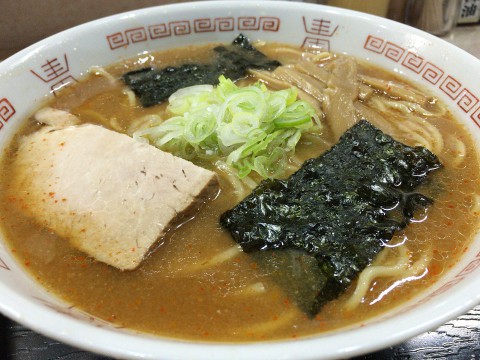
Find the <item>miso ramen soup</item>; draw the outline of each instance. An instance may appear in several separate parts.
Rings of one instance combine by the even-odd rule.
[[[205,204],[195,216],[167,233],[135,270],[122,271],[98,261],[73,248],[67,240],[32,220],[22,209],[21,195],[10,192],[10,176],[1,176],[0,216],[4,234],[12,251],[32,276],[47,289],[74,307],[119,326],[167,337],[208,341],[240,342],[295,338],[336,330],[360,324],[415,297],[449,271],[467,249],[478,228],[480,172],[477,151],[467,130],[454,119],[446,106],[425,91],[394,75],[357,59],[313,49],[299,49],[284,45],[257,43],[256,48],[270,58],[283,64],[275,70],[250,70],[247,76],[235,82],[240,88],[260,81],[271,91],[297,86],[299,98],[309,103],[316,110],[321,126],[303,133],[281,176],[287,177],[296,171],[305,160],[319,156],[333,146],[341,135],[338,131],[351,125],[334,123],[349,113],[353,122],[366,119],[396,140],[410,146],[425,146],[438,157],[443,165],[419,190],[434,201],[426,214],[398,232],[347,291],[324,306],[316,316],[310,317],[300,309],[285,290],[272,279],[271,271],[242,250],[219,224],[220,215],[233,207],[253,190],[261,179],[255,172],[241,178],[205,159],[192,159],[195,164],[217,172],[220,183],[220,194]],[[131,136],[137,131],[170,118],[166,102],[144,108],[120,78],[127,72],[148,67],[162,68],[190,63],[208,63],[215,44],[150,53],[103,68],[93,68],[84,80],[64,89],[45,106],[68,111],[84,123],[91,123]],[[1,174],[16,172],[13,163],[19,139],[43,127],[31,117],[13,142],[3,161]],[[342,100],[332,98],[331,82],[346,81],[335,86],[348,92],[338,95]]]

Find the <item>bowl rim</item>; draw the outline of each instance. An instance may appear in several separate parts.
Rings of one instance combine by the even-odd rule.
[[[440,325],[447,321],[460,315],[480,303],[480,292],[465,282],[459,283],[453,295],[448,292],[439,296],[433,317],[425,311],[425,304],[421,305],[405,314],[405,318],[396,319],[396,333],[386,331],[391,327],[390,321],[371,324],[367,327],[336,331],[330,334],[322,334],[299,338],[292,341],[273,341],[246,343],[232,343],[200,342],[145,335],[138,336],[133,334],[113,332],[107,328],[101,328],[63,315],[31,299],[27,299],[0,281],[0,312],[12,319],[42,334],[79,348],[115,357],[138,359],[156,359],[160,358],[183,359],[187,351],[199,359],[223,359],[227,356],[238,359],[248,359],[257,357],[260,352],[263,359],[313,359],[339,357],[349,357],[377,350],[393,345]],[[23,62],[41,51],[46,44],[66,38],[79,36],[82,31],[112,21],[121,21],[153,11],[174,11],[183,9],[188,12],[193,11],[197,8],[207,9],[213,6],[246,7],[263,7],[263,3],[228,1],[214,1],[190,2],[155,6],[124,12],[81,24],[58,33],[29,46],[6,59],[0,62],[0,75],[14,68],[18,62]],[[321,8],[327,12],[339,15],[346,14],[367,21],[380,21],[415,34],[459,52],[461,56],[480,64],[479,59],[447,42],[423,31],[383,18],[350,10],[336,8],[322,5],[297,2],[283,2],[269,1],[268,5],[278,9]],[[336,348],[328,344],[337,339],[349,339],[348,347]],[[384,334],[382,341],[369,343],[364,340],[375,338],[376,334]],[[412,319],[422,320],[419,324],[413,327],[408,322]],[[309,354],[298,355],[301,348],[308,348]],[[47,324],[58,323],[55,329]],[[30,317],[25,317],[21,312],[28,313]],[[29,279],[33,285],[37,285],[33,279]],[[149,352],[141,350],[147,347]],[[182,347],[179,352],[178,345]]]

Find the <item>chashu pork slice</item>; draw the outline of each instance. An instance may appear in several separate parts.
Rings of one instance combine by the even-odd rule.
[[[199,207],[203,201],[215,194],[218,189],[218,182],[214,173],[149,145],[138,142],[127,136],[95,125],[82,125],[60,128],[47,127],[22,139],[14,162],[13,189],[22,202],[22,208],[37,221],[70,241],[73,246],[98,260],[123,270],[129,270],[137,267],[153,244],[183,217]]]

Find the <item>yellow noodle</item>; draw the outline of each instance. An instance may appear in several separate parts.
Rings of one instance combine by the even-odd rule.
[[[360,304],[361,301],[365,296],[372,284],[373,279],[380,277],[387,277],[396,276],[400,277],[407,268],[409,263],[409,258],[406,246],[401,246],[397,248],[399,253],[397,258],[397,262],[393,265],[371,265],[367,267],[360,273],[354,293],[352,295],[345,304],[346,309],[351,310]],[[379,261],[384,260],[385,254],[383,254],[382,259],[376,259]],[[386,248],[383,252],[387,250]]]
[[[323,92],[326,87],[326,85],[320,81],[308,75],[299,72],[292,68],[281,66],[276,69],[272,74],[275,77],[297,87],[312,96],[319,101],[323,102],[325,97]]]
[[[360,100],[367,101],[375,94],[374,90],[370,87],[362,83],[359,83],[359,95],[358,95]]]
[[[241,253],[242,253],[241,247],[237,245],[236,245],[216,255],[207,261],[201,263],[200,265],[202,268],[216,266],[220,264],[233,258]]]
[[[265,293],[266,289],[263,283],[261,282],[256,282],[238,290],[235,294],[235,295],[248,296],[253,296]]]
[[[245,176],[245,177],[241,179],[242,183],[247,187],[252,190],[258,186],[258,182],[257,182],[254,180],[249,176]]]
[[[211,258],[202,262],[196,262],[192,264],[187,267],[180,269],[175,270],[179,275],[182,274],[184,275],[198,272],[205,271],[213,267],[218,266],[225,262],[230,260],[244,252],[243,251],[239,245],[235,245],[217,254]]]
[[[233,191],[238,202],[248,195],[249,191],[245,188],[245,184],[241,181],[234,171],[234,170],[229,167],[225,162],[221,161],[216,161],[215,165],[218,174],[222,175],[222,176],[230,185],[233,189]]]
[[[94,121],[105,126],[109,126],[110,125],[110,121],[109,123],[108,119],[98,112],[93,110],[82,109],[82,110],[78,113],[81,117],[83,113],[83,115],[94,119]]]
[[[439,154],[443,151],[444,143],[443,137],[440,133],[437,128],[425,120],[417,117],[410,116],[409,118],[401,123],[409,130],[408,135],[418,134],[428,145],[422,145],[437,154]]]
[[[409,266],[410,259],[408,250],[406,245],[397,247],[399,254],[396,263],[392,265],[375,265],[385,261],[385,254],[381,258],[377,258],[374,263],[363,270],[360,275],[354,292],[344,305],[347,310],[352,310],[360,304],[368,291],[371,287],[374,279],[382,277],[390,277],[398,279],[394,284],[380,294],[379,298],[375,299],[372,303],[376,302],[382,297],[386,295],[393,288],[404,282],[416,279],[420,274],[425,273],[432,258],[432,253],[431,248],[421,255],[419,259]]]
[[[278,318],[270,320],[264,321],[259,321],[258,323],[251,325],[239,327],[234,330],[234,333],[261,334],[267,334],[277,329],[287,325],[296,317],[300,315],[299,311],[296,307],[292,306],[286,313],[281,314]]]
[[[432,151],[434,150],[434,145],[432,139],[428,137],[428,133],[422,130],[422,128],[417,124],[415,122],[406,120],[407,121],[399,121],[397,124],[398,128],[403,131],[403,135],[413,140],[415,146],[422,146]]]
[[[135,107],[137,103],[136,101],[136,97],[135,93],[131,90],[127,88],[124,88],[122,91],[123,94],[127,96],[128,105],[131,107]]]
[[[304,133],[302,136],[302,142],[311,142],[315,146],[319,146],[324,148],[327,149],[331,148],[333,145],[333,143],[328,141],[323,137],[318,134],[308,133]]]
[[[118,132],[123,132],[124,130],[124,129],[118,121],[119,120],[115,117],[111,117],[109,123],[111,128]]]
[[[276,90],[286,89],[292,87],[290,86],[292,85],[285,81],[279,79],[273,76],[272,76],[271,72],[250,69],[247,71],[257,79],[263,82],[270,88]]]
[[[478,194],[474,194],[472,204],[470,208],[470,211],[475,214],[480,214],[480,195]]]
[[[163,121],[161,117],[161,116],[155,114],[151,114],[149,115],[143,116],[132,121],[130,125],[127,130],[127,133],[132,136],[137,140],[143,141],[137,138],[141,135],[135,133],[138,131],[144,130],[156,125],[158,125]]]
[[[327,52],[320,52],[320,53],[313,55],[315,56],[311,59],[315,62],[320,62],[324,61],[331,60],[333,56],[331,53]]]
[[[463,165],[465,159],[466,153],[466,147],[465,143],[456,137],[454,136],[449,136],[448,135],[447,140],[449,143],[453,143],[453,146],[451,146],[451,150],[447,152],[447,156],[452,155],[453,156],[449,156],[449,165],[454,167],[457,168]]]
[[[296,64],[295,64],[294,68],[298,71],[302,72],[302,73],[310,76],[322,82],[325,86],[325,88],[328,81],[328,80],[331,75],[331,73],[324,68],[317,65],[309,61],[303,61]]]
[[[316,55],[311,53],[306,52],[300,49],[296,49],[285,47],[281,47],[274,50],[275,58],[279,60],[282,64],[289,63],[296,63],[303,60],[307,59],[312,61]]]
[[[378,96],[374,96],[368,103],[368,105],[372,106],[376,109],[383,113],[387,113],[388,111],[387,107],[385,103],[382,99],[382,98]]]
[[[320,50],[319,52],[318,48],[307,48],[297,49],[285,47],[281,47],[274,50],[275,58],[279,59],[283,63],[287,62],[295,63],[304,60],[315,62],[319,62],[331,59],[332,53]]]
[[[386,289],[382,291],[378,297],[369,304],[372,305],[379,301],[391,291],[398,286],[406,282],[417,280],[426,275],[428,271],[428,265],[431,261],[433,257],[432,249],[430,248],[424,252],[418,260],[412,264],[412,266],[402,273],[395,282]]]
[[[93,66],[89,68],[88,72],[91,74],[98,76],[102,76],[109,80],[110,83],[113,83],[117,81],[117,79],[112,75],[106,71],[103,67],[97,66]]]
[[[426,132],[430,134],[433,144],[434,153],[439,154],[443,152],[444,144],[444,140],[442,135],[438,129],[432,124],[428,121],[420,118],[416,118],[417,123],[421,123],[421,124]]]
[[[276,90],[286,89],[295,86],[283,80],[274,77],[270,72],[265,71],[251,70],[250,68],[249,73],[252,75],[258,80],[263,82],[270,88]],[[306,101],[313,106],[319,118],[324,118],[324,113],[321,107],[321,102],[317,99],[312,96],[301,89],[297,88],[298,92],[298,98],[302,100]]]
[[[410,89],[408,89],[404,86],[395,82],[376,78],[370,76],[364,75],[359,75],[359,79],[366,84],[371,86],[383,92],[387,95],[394,98],[398,98],[416,103],[423,105],[430,101],[430,98],[428,98],[424,95],[418,93]]]
[[[303,162],[300,158],[297,158],[299,157],[295,155],[290,157],[290,160],[295,166],[300,167]]]
[[[366,119],[375,126],[384,132],[391,135],[395,135],[398,131],[396,127],[394,122],[389,120],[392,117],[384,116],[379,112],[369,107],[358,101],[354,102],[354,106],[360,118]]]

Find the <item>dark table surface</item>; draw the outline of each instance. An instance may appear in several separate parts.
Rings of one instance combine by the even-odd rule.
[[[434,331],[427,332],[396,346],[373,353],[355,358],[355,360],[398,359],[431,359],[480,360],[480,305],[475,309],[443,325]],[[107,360],[111,358],[94,354],[77,349],[45,337],[26,328],[0,315],[0,360]]]

